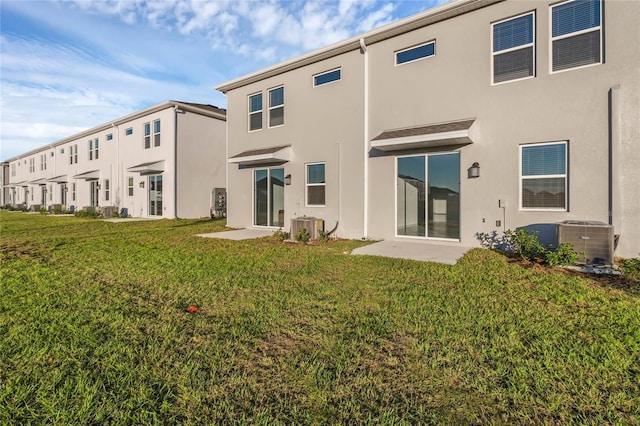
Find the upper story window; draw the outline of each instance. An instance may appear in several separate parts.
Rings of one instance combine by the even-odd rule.
[[[276,88],[268,90],[269,98],[269,127],[274,127],[284,125],[284,88],[285,87],[281,86]]]
[[[493,84],[533,77],[535,72],[535,14],[532,12],[492,24],[492,79]]]
[[[132,177],[128,177],[128,196],[133,196],[134,194],[134,178]]]
[[[113,138],[113,134],[110,133],[106,135],[106,139],[107,141],[111,141]]]
[[[258,93],[249,96],[248,100],[249,104],[249,131],[253,131],[262,129],[262,114],[263,110],[262,101],[262,93]]]
[[[151,124],[149,123],[145,123],[144,126],[144,148],[148,150],[151,146]]]
[[[89,152],[89,160],[93,160],[96,159],[96,161],[99,157],[99,143],[98,138],[94,138],[96,139],[89,140],[88,144]]]
[[[573,0],[551,6],[551,48],[552,52],[551,67],[552,72],[602,63],[602,13],[601,0]]]
[[[77,145],[73,145],[69,147],[69,159],[70,164],[77,164],[78,162]]]
[[[333,82],[341,80],[341,68],[332,70],[317,74],[313,76],[313,86],[315,87],[319,86]]]
[[[325,163],[314,163],[306,165],[306,206],[324,206],[325,204],[326,187],[325,170]]]
[[[160,146],[160,120],[155,120],[153,123],[153,131],[154,147],[156,147]]]
[[[34,158],[30,158],[29,161],[29,172],[31,173],[35,172],[35,160]]]
[[[430,57],[435,55],[435,40],[430,42],[429,42],[395,52],[395,64],[398,65],[419,60],[425,58]]]
[[[110,181],[109,179],[105,179],[104,182],[104,191],[105,201],[109,201],[110,199]]]
[[[40,157],[40,170],[42,171],[46,170],[46,159],[47,155],[46,154],[42,154]]]
[[[132,128],[129,128],[125,129],[125,134],[126,136],[131,135],[133,134],[133,130]]]
[[[12,164],[11,165],[11,176],[16,176],[16,164],[14,163]]]
[[[521,192],[521,208],[537,210],[558,210],[565,211],[567,207],[567,142],[555,142],[540,144],[524,145],[520,146],[521,170],[520,182]]]

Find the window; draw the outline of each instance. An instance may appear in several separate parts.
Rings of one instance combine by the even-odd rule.
[[[97,138],[96,139],[90,140],[89,141],[89,160],[98,159],[99,157],[99,142]]]
[[[153,130],[154,146],[156,147],[160,146],[160,120],[157,120],[153,122]]]
[[[132,128],[128,128],[126,129],[125,130],[125,135],[128,136],[133,134],[133,130]]]
[[[395,52],[395,57],[396,65],[400,65],[406,63],[416,61],[425,58],[430,57],[435,55],[435,40],[430,42],[426,43],[406,49]]]
[[[74,146],[70,146],[69,152],[70,158],[70,164],[77,164],[78,162],[77,145],[72,145]]]
[[[145,123],[144,126],[144,148],[148,150],[151,146],[151,127],[150,123]]]
[[[53,196],[52,185],[49,185],[48,190],[49,197],[49,201],[52,201],[53,200]]]
[[[72,201],[76,201],[76,182],[72,183]]]
[[[259,130],[262,129],[262,109],[263,111],[262,102],[262,93],[257,93],[249,96],[249,131]]]
[[[16,176],[16,165],[14,162],[11,166],[11,176]]]
[[[325,163],[317,163],[313,164],[307,164],[306,169],[306,206],[325,206],[325,192],[326,187],[325,172]]]
[[[109,133],[111,134],[107,134],[106,136],[106,140],[108,141],[111,141],[113,138],[113,134]]]
[[[551,17],[552,21],[551,28],[551,62],[552,72],[602,63],[602,53],[601,0],[572,0],[551,6]]]
[[[30,158],[29,161],[29,172],[31,173],[35,172],[35,160],[34,158]]]
[[[109,201],[110,199],[110,183],[109,179],[105,179],[104,181],[105,201]]]
[[[535,14],[532,12],[492,24],[492,62],[493,84],[533,77],[535,73]]]
[[[528,145],[521,146],[521,209],[562,210],[566,210],[567,204],[567,142],[551,143]]]
[[[65,151],[64,148],[61,148],[60,150],[60,154],[64,154]]]
[[[134,179],[133,177],[129,177],[128,180],[128,196],[133,196],[134,194]]]
[[[333,82],[341,80],[341,69],[339,68],[334,70],[333,70],[314,75],[313,78],[313,86],[315,87],[319,86]]]
[[[42,154],[40,157],[40,170],[42,171],[46,170],[46,154]]]
[[[269,127],[274,127],[284,125],[284,87],[280,86],[282,87],[275,88],[268,91],[269,95]]]

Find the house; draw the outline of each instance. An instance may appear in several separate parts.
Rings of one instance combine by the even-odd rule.
[[[8,204],[26,207],[35,211],[42,209],[100,209],[120,212],[124,208],[129,216],[139,217],[192,218],[210,216],[213,188],[224,188],[226,183],[225,110],[210,105],[173,101],[167,101],[60,140],[6,161],[8,172]]]
[[[640,149],[640,23],[640,2],[589,0],[547,1],[514,1],[455,0],[416,15],[217,86],[228,98],[228,226],[289,228],[292,219],[305,216],[319,218],[340,237],[423,241],[427,244],[479,245],[478,235],[525,227],[539,230],[541,240],[554,243],[556,223],[571,220],[597,221],[612,225],[618,238],[616,255],[634,257],[640,253]]]

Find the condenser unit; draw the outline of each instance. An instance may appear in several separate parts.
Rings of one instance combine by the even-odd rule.
[[[613,265],[614,259],[614,230],[613,226],[602,222],[592,221],[576,221],[568,220],[557,224],[557,243],[571,243],[580,257],[579,261],[588,264],[598,264]]]
[[[306,229],[310,236],[310,239],[313,240],[317,239],[320,235],[320,231],[324,231],[324,220],[312,217],[298,217],[291,219],[291,229],[290,236],[293,240],[297,234],[302,228]]]

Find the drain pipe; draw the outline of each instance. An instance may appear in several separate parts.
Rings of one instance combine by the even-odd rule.
[[[178,198],[177,200],[178,192],[178,173],[177,156],[178,134],[178,114],[179,108],[178,104],[175,104],[173,109],[174,111],[174,147],[173,164],[174,162],[173,177],[174,213],[174,218],[178,220]]]
[[[363,235],[362,239],[365,240],[368,238],[368,218],[369,220],[368,207],[369,169],[368,164],[368,157],[369,109],[369,81],[368,52],[367,47],[363,38],[359,39],[361,53],[364,55],[364,111],[363,134],[364,183],[363,214]]]

